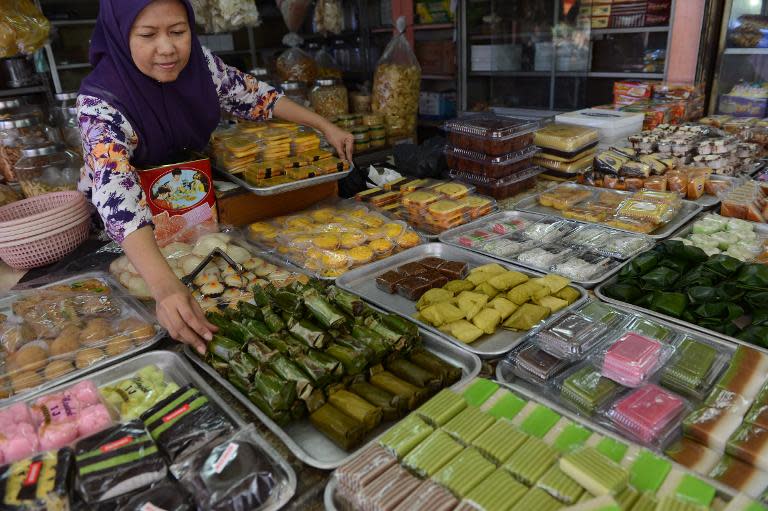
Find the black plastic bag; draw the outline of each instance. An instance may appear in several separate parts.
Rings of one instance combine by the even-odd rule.
[[[396,168],[401,175],[419,178],[434,178],[438,179],[447,177],[448,173],[448,169],[444,153],[446,142],[444,137],[437,136],[426,140],[421,145],[409,144],[404,144],[396,145],[393,150]]]

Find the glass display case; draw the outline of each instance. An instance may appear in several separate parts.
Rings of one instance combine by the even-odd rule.
[[[766,117],[768,102],[768,2],[761,0],[726,0],[720,39],[720,48],[710,98],[709,113],[727,114],[743,117]]]
[[[583,0],[465,0],[459,3],[464,10],[461,29],[466,36],[463,56],[466,91],[460,99],[460,108],[473,110],[487,106],[557,110],[570,110],[612,102],[613,82],[617,80],[663,79],[666,71],[666,51],[669,45],[670,27],[674,9],[674,0],[653,0],[631,3],[599,3]]]

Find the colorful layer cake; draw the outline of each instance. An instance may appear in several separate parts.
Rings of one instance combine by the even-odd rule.
[[[626,487],[628,482],[628,474],[626,470],[600,453],[596,449],[589,447],[583,447],[561,458],[559,464],[560,469],[567,475],[571,477],[593,495],[599,496],[618,493]]]
[[[655,444],[660,442],[685,409],[685,402],[679,397],[666,391],[655,385],[649,384],[631,392],[630,394],[616,402],[610,412],[611,421],[619,428],[647,444]]]
[[[403,459],[402,463],[421,477],[430,477],[435,474],[462,451],[463,447],[448,434],[442,431],[435,431],[408,454]]]
[[[605,355],[602,369],[603,375],[625,386],[636,387],[644,383],[649,376],[653,373],[660,363],[662,354],[662,344],[656,340],[634,333],[627,333],[610,346]]]
[[[602,376],[601,373],[590,366],[585,366],[567,377],[563,382],[561,392],[561,399],[573,406],[575,409],[587,415],[591,415],[600,407],[609,400],[620,387],[612,380]]]
[[[689,396],[701,398],[706,391],[711,374],[716,371],[723,364],[716,364],[718,357],[718,350],[711,345],[688,338],[680,343],[673,358],[664,368],[661,373],[661,384],[669,389]]]
[[[475,487],[488,476],[496,470],[496,466],[485,458],[479,451],[471,448],[467,448],[441,469],[432,479],[450,490],[453,494],[459,498],[463,498]]]
[[[379,444],[399,458],[406,456],[412,450],[429,436],[435,430],[415,414],[411,414],[393,427],[379,438]]]

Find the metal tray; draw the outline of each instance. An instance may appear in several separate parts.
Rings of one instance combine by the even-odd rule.
[[[348,170],[309,178],[269,187],[256,187],[239,178],[227,172],[213,168],[216,173],[256,195],[263,196],[268,196],[280,194],[329,182],[336,181],[342,179],[351,173],[354,168],[353,166]]]
[[[107,272],[88,272],[54,282],[39,287],[36,289],[45,289],[53,286],[64,285],[74,282],[91,278],[98,279],[108,284],[112,291],[112,297],[120,302],[123,309],[127,308],[147,323],[154,325],[156,332],[155,336],[141,345],[133,348],[119,355],[105,358],[85,368],[78,369],[47,382],[36,388],[27,390],[4,399],[0,399],[0,407],[21,400],[25,400],[27,396],[43,392],[62,383],[67,382],[84,375],[132,356],[151,347],[167,335],[165,329],[159,325],[154,315],[149,312],[139,300],[132,296]],[[23,294],[33,292],[33,289],[26,289],[18,292],[12,292],[0,298],[0,311],[6,312],[13,302]]]
[[[493,358],[501,356],[510,351],[526,337],[536,331],[536,327],[528,332],[515,332],[499,328],[493,335],[486,335],[471,344],[464,343],[428,324],[414,319],[412,316],[416,311],[414,302],[396,294],[389,294],[377,288],[375,280],[378,275],[397,266],[431,256],[439,257],[444,259],[465,262],[474,267],[491,263],[500,263],[497,259],[459,248],[439,243],[433,243],[415,247],[380,261],[352,270],[337,278],[336,285],[345,290],[360,296],[364,299],[384,309],[410,319],[426,330],[460,348],[484,358]],[[547,324],[566,312],[580,305],[588,298],[587,291],[578,285],[574,286],[581,294],[581,298],[574,303],[548,318],[542,325]],[[536,277],[543,276],[541,272],[524,269],[518,266],[508,265],[513,269]]]
[[[142,354],[130,359],[81,377],[62,385],[25,397],[25,401],[30,402],[44,394],[61,390],[85,379],[92,380],[99,388],[119,381],[131,376],[147,365],[155,365],[162,370],[166,377],[179,385],[192,384],[216,404],[228,419],[239,428],[247,425],[240,415],[217,394],[182,356],[174,352],[161,350]],[[259,436],[257,442],[277,473],[276,481],[281,484],[280,491],[274,493],[259,511],[275,511],[283,507],[294,496],[297,486],[297,478],[294,470],[288,463],[275,449]]]
[[[506,258],[502,256],[486,252],[476,248],[468,247],[458,244],[454,240],[463,233],[475,230],[490,222],[516,218],[520,218],[533,221],[544,219],[548,215],[515,211],[503,211],[479,219],[469,224],[457,227],[445,232],[440,235],[440,241],[446,244],[485,255],[506,263],[515,265],[539,272],[541,269],[513,259]],[[614,258],[619,264],[602,274],[598,279],[587,281],[573,281],[577,284],[587,289],[591,289],[611,276],[617,273],[638,253],[644,250],[650,249],[653,245],[649,242],[649,246],[636,252],[624,260]],[[609,231],[616,231],[610,227],[597,225]],[[584,222],[569,220],[571,223],[584,225]],[[635,236],[644,237],[642,234],[634,233]]]
[[[313,467],[325,470],[334,469],[352,458],[366,446],[368,441],[354,451],[348,452],[340,448],[324,435],[315,429],[308,419],[296,421],[284,427],[279,426],[265,414],[243,394],[195,354],[188,346],[184,346],[184,352],[192,361],[233,395],[279,438],[283,441],[290,451],[301,461]],[[446,343],[432,334],[422,330],[421,335],[425,348],[449,363],[462,368],[463,375],[459,383],[476,376],[481,368],[480,360],[475,356]],[[380,425],[369,434],[369,438],[376,438],[397,422],[389,422]]]
[[[643,313],[656,318],[664,320],[679,327],[687,328],[697,333],[706,335],[714,339],[723,340],[742,345],[768,353],[768,348],[753,344],[728,335],[712,330],[675,318],[632,304],[608,297],[603,292],[603,287],[612,284],[616,282],[618,276],[615,276],[604,282],[594,289],[595,296],[602,301],[623,308]]]
[[[661,240],[669,237],[692,218],[702,211],[702,206],[693,202],[687,200],[683,200],[681,209],[674,219],[647,235],[652,238]],[[538,199],[540,194],[523,200],[516,205],[516,209],[522,211],[542,214],[564,218],[561,211],[557,209],[540,205]],[[616,193],[630,195],[632,192],[626,192],[609,190]],[[605,190],[597,188],[584,186],[583,188],[590,190]],[[620,229],[616,229],[624,232],[628,232],[634,234],[639,234],[636,232]],[[596,225],[604,225],[599,223],[593,223]]]

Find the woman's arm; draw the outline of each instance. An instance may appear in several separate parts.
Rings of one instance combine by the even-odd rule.
[[[274,115],[282,119],[309,126],[322,132],[326,139],[336,150],[340,158],[351,162],[354,142],[353,136],[310,110],[299,105],[284,97],[282,92],[266,83],[259,81],[254,77],[226,64],[206,48],[204,50],[214,84],[216,86],[222,108],[238,117],[251,120],[262,120],[269,119]]]
[[[159,321],[168,331],[170,336],[194,347],[201,355],[206,352],[206,341],[211,341],[216,328],[206,320],[200,308],[188,290],[172,271],[158,247],[151,227],[145,226],[135,231],[124,239],[122,246],[130,261],[149,286],[156,304],[156,313]]]
[[[312,111],[296,103],[285,97],[281,97],[277,101],[274,107],[274,115],[282,119],[290,121],[299,124],[308,126],[320,131],[325,135],[326,139],[336,150],[339,157],[351,163],[353,154],[354,140],[352,134],[338,127],[323,117]]]
[[[101,99],[81,95],[78,99],[78,113],[85,165],[79,188],[88,195],[103,220],[108,235],[122,246],[132,264],[146,282],[157,304],[157,317],[172,337],[194,346],[198,351],[205,352],[204,339],[209,340],[217,329],[205,320],[199,307],[190,294],[168,266],[155,241],[151,225],[151,216],[135,169],[130,163],[130,157],[138,142],[135,132],[121,113]]]

